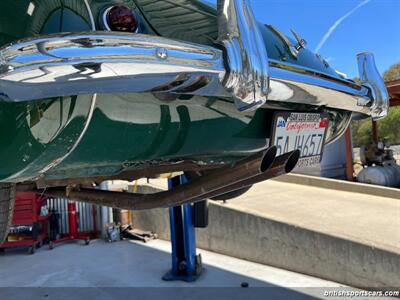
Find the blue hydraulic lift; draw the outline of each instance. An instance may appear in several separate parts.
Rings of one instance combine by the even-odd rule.
[[[191,203],[169,208],[171,240],[172,250],[172,267],[170,271],[164,275],[163,280],[169,281],[176,280],[180,280],[188,282],[195,281],[200,275],[202,271],[202,266],[201,255],[196,255],[196,245],[195,228],[205,228],[208,224],[208,207],[207,200],[192,204]],[[187,178],[183,175],[168,180],[168,188],[170,189],[187,182]]]

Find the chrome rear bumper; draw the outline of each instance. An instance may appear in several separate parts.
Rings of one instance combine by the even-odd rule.
[[[136,34],[123,34],[112,32],[96,32],[73,34],[61,34],[24,40],[0,49],[0,97],[7,101],[25,101],[53,97],[92,93],[143,92],[163,92],[223,97],[232,97],[235,101],[237,109],[241,111],[255,109],[270,101],[316,105],[364,113],[378,119],[386,115],[388,107],[388,95],[383,82],[375,66],[372,54],[365,53],[358,56],[361,84],[285,63],[268,59],[266,49],[250,8],[245,0],[219,0],[218,14],[219,26],[219,36],[218,43],[223,46],[223,50],[212,47],[168,39],[156,36]]]

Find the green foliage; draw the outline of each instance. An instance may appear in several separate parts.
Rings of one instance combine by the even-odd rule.
[[[383,75],[384,81],[390,81],[400,79],[400,63],[398,63],[393,65],[386,71],[385,71]]]
[[[391,107],[388,116],[382,120],[378,121],[378,134],[379,138],[389,141],[392,145],[396,144],[400,144],[400,107]],[[371,141],[372,139],[372,123],[370,118],[358,121],[352,121],[352,125],[353,143],[356,148]]]
[[[388,140],[392,144],[398,144],[400,141],[400,107],[392,107],[387,117],[378,123],[379,125],[379,130],[380,136],[384,139]]]
[[[352,128],[352,134],[353,146],[355,147],[359,147],[364,144],[367,144],[372,138],[372,124],[370,118],[362,120],[359,121],[353,120],[351,124]]]

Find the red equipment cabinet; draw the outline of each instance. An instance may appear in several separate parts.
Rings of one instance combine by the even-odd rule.
[[[7,241],[0,244],[0,249],[16,247],[29,247],[28,253],[33,254],[35,251],[36,247],[41,246],[47,237],[47,226],[48,216],[41,216],[40,214],[42,206],[47,205],[47,198],[31,192],[17,192],[15,202],[11,229]],[[30,232],[25,231],[23,232],[13,232],[18,226],[22,227],[26,226],[31,228]],[[16,240],[12,240],[13,237]]]

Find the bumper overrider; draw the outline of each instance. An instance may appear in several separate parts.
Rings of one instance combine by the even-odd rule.
[[[327,74],[268,58],[264,41],[248,2],[244,0],[218,0],[219,46],[213,47],[178,41],[157,36],[137,34],[124,34],[113,32],[98,32],[50,35],[22,40],[4,47],[0,49],[0,96],[2,100],[14,102],[90,93],[145,92],[162,92],[222,97],[232,97],[238,110],[243,111],[252,110],[262,106],[268,101],[306,104],[341,109],[368,114],[374,119],[380,119],[387,114],[389,104],[388,95],[383,81],[375,65],[372,53],[362,53],[357,55],[361,84]]]

